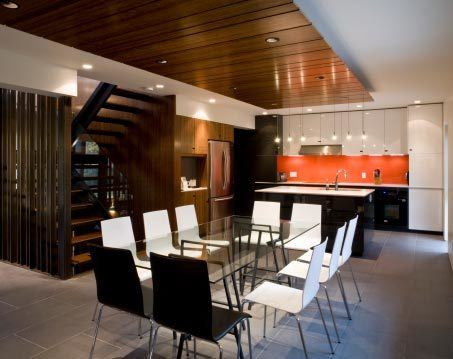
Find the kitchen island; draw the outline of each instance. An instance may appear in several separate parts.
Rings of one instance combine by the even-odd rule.
[[[359,216],[355,237],[353,243],[353,256],[363,256],[365,239],[367,234],[365,228],[374,217],[373,195],[374,189],[354,188],[340,188],[336,190],[331,187],[328,190],[324,187],[288,186],[279,186],[266,188],[255,190],[255,199],[260,200],[281,202],[281,218],[290,220],[292,207],[293,203],[305,203],[322,205],[322,237],[329,237],[328,249],[332,248],[337,228],[358,214]]]

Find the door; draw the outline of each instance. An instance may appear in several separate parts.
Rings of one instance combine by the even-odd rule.
[[[231,195],[231,146],[229,142],[219,141],[209,141],[209,175],[210,197],[221,197]]]
[[[233,195],[230,196],[213,198],[210,199],[210,221],[230,216],[233,214]]]

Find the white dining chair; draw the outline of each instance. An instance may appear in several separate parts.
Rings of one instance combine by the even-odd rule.
[[[347,223],[348,224],[344,241],[340,257],[339,258],[339,268],[337,272],[337,276],[340,289],[343,299],[347,314],[349,319],[352,319],[348,304],[341,274],[341,268],[347,263],[352,276],[353,281],[358,295],[359,301],[362,301],[361,295],[359,290],[351,264],[349,260],[352,254],[352,247],[357,225],[358,219],[358,215],[357,215]],[[313,252],[308,250],[305,254],[298,258],[298,261],[306,262],[310,262]],[[331,253],[326,253],[323,260],[323,266],[329,266],[331,258]]]
[[[336,334],[338,343],[340,342],[340,338],[331,304],[327,286],[330,281],[337,273],[339,265],[340,254],[344,239],[346,227],[346,221],[343,226],[337,229],[335,240],[330,258],[329,267],[322,266],[319,281],[325,292],[333,324]],[[306,280],[309,270],[310,263],[296,261],[292,261],[278,273],[278,277],[284,275],[290,277]]]
[[[243,303],[254,303],[264,305],[264,316],[266,317],[268,307],[283,311],[296,319],[303,348],[306,357],[308,358],[308,354],[301,324],[301,320],[302,312],[313,299],[315,299],[320,313],[321,318],[332,354],[334,351],[317,295],[319,288],[319,281],[327,240],[313,248],[313,254],[304,285],[302,290],[284,285],[266,281],[250,293],[244,298]],[[263,333],[265,337],[266,332],[265,320]]]
[[[191,205],[187,205],[181,206],[175,208],[176,218],[178,231],[182,231],[198,227],[198,222],[195,207],[192,203]]]
[[[321,234],[322,206],[316,204],[294,203],[292,207],[291,221],[296,227],[298,223],[318,223],[318,225],[303,234],[284,244],[285,250],[300,251],[305,252],[309,250],[314,246],[321,243]],[[277,246],[281,246],[283,242],[277,242]],[[291,232],[289,238],[293,238]]]

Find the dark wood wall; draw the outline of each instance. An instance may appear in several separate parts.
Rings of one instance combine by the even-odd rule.
[[[170,215],[174,212],[173,183],[174,179],[174,134],[175,112],[175,96],[151,99],[147,102],[141,102],[142,112],[137,115],[134,125],[129,127],[127,131],[116,146],[108,149],[109,156],[119,169],[126,175],[133,198],[132,203],[133,209],[132,218],[136,240],[144,239],[143,213],[149,211],[167,209]],[[106,128],[113,125],[106,124]]]
[[[71,99],[64,97],[56,98],[4,89],[0,89],[1,101],[1,204],[1,219],[0,258],[4,260],[65,278],[70,275],[70,143]]]

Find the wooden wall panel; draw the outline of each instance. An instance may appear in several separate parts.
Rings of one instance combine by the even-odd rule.
[[[65,278],[70,275],[70,262],[69,231],[70,219],[68,212],[70,189],[70,143],[71,100],[67,98],[56,98],[4,89],[0,89],[1,101],[1,218],[0,259]]]

